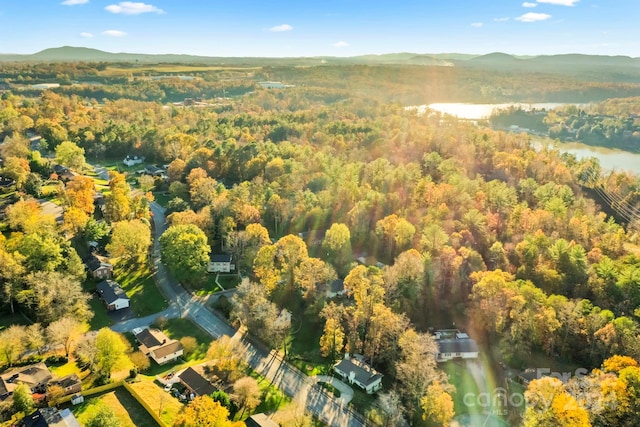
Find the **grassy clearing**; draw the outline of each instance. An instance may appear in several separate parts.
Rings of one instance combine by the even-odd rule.
[[[112,409],[120,421],[121,427],[157,427],[157,423],[153,419],[146,411],[129,393],[124,387],[117,387],[119,388],[96,397],[92,397],[80,405],[70,408],[82,426],[97,412],[103,407],[108,407]]]
[[[213,338],[188,319],[177,318],[175,319],[169,319],[165,328],[164,331],[167,336],[174,339],[179,339],[186,336],[194,337],[198,341],[198,346],[194,352],[187,359],[187,361],[203,360]]]
[[[154,200],[160,205],[164,207],[167,207],[168,203],[173,197],[167,192],[161,191],[159,192],[153,192]]]
[[[312,376],[326,373],[330,364],[330,360],[321,356],[319,342],[323,332],[323,326],[310,316],[306,316],[301,312],[293,315],[293,318],[302,323],[296,333],[291,335],[291,343],[289,352],[291,363],[307,375]]]
[[[271,413],[277,411],[283,408],[291,402],[291,399],[264,377],[253,370],[248,369],[247,374],[256,379],[262,393],[261,398],[261,402],[252,413],[262,413],[260,412]],[[250,414],[245,414],[243,415],[247,416]]]
[[[130,383],[131,387],[136,391],[142,400],[144,400],[155,413],[159,413],[162,420],[168,425],[173,425],[173,421],[184,406],[180,401],[175,398],[151,381],[138,381],[140,382]]]
[[[128,268],[116,267],[114,271],[114,278],[125,291],[130,300],[131,308],[136,314],[142,317],[156,313],[163,310],[168,307],[168,303],[155,284],[152,273],[147,265],[142,265],[134,268]]]
[[[237,274],[219,274],[218,277],[218,281],[222,287],[226,290],[230,289],[235,288],[240,284],[241,280]]]
[[[456,389],[452,396],[454,403],[454,409],[456,414],[475,414],[482,413],[483,408],[478,405],[474,406],[470,406],[463,401],[466,394],[478,396],[479,392],[477,385],[473,377],[468,371],[465,366],[460,363],[454,361],[450,361],[443,364],[442,368],[447,374],[449,381]],[[470,400],[475,403],[475,398]]]
[[[103,302],[94,294],[90,300],[89,303],[94,315],[89,322],[90,330],[98,330],[104,327],[110,327],[113,323],[111,319],[107,314],[107,310]]]

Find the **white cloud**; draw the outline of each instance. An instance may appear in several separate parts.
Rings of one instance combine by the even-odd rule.
[[[501,17],[497,18],[494,18],[493,21],[498,22],[505,22],[510,20],[510,18],[508,17]]]
[[[104,35],[112,37],[122,37],[127,35],[127,33],[119,30],[107,30],[102,32],[102,35]]]
[[[337,42],[332,44],[332,46],[339,48],[346,47],[350,46],[350,44],[344,41],[339,41]]]
[[[60,4],[69,6],[85,4],[89,2],[89,0],[65,0]]]
[[[81,37],[86,38],[91,38],[95,36],[91,33],[87,32],[81,32],[80,35]]]
[[[522,2],[522,7],[529,8],[533,8],[537,7],[538,4],[536,3],[528,2],[524,2],[523,4]]]
[[[111,5],[105,7],[105,10],[115,14],[136,15],[146,13],[153,13],[164,14],[165,12],[161,9],[155,6],[150,4],[146,4],[142,2],[132,2],[126,1]]]
[[[548,19],[551,18],[551,15],[544,13],[538,13],[531,12],[524,14],[516,18],[515,19],[522,22],[534,22],[543,21]]]
[[[293,27],[291,25],[287,24],[282,24],[270,28],[269,31],[274,32],[282,32],[289,31],[293,30]]]
[[[539,3],[540,3],[565,6],[573,6],[580,1],[578,0],[535,0]]]
[[[479,28],[483,26],[484,25],[483,22],[475,22],[471,24],[472,27]]]

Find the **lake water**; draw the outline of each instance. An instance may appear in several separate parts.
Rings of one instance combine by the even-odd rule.
[[[594,157],[599,159],[602,170],[629,171],[640,176],[640,154],[633,153],[617,149],[612,149],[587,145],[577,142],[564,143],[559,142],[555,145],[560,151],[573,154],[579,159]],[[533,103],[529,104],[521,103],[487,104],[443,103],[408,107],[408,109],[415,109],[422,114],[427,108],[455,116],[462,119],[473,120],[487,119],[495,109],[503,109],[512,106],[518,106],[526,110],[539,109],[551,109],[567,105],[575,105],[582,106],[586,104],[554,103]],[[537,144],[549,143],[549,139],[545,140],[537,136],[533,136],[532,140]]]
[[[511,107],[519,107],[527,111],[535,109],[540,110],[545,109],[547,110],[557,108],[566,105],[578,105],[580,104],[557,103],[514,103],[492,104],[447,103],[435,103],[433,104],[407,107],[409,109],[415,109],[420,113],[424,113],[427,108],[446,114],[452,115],[461,119],[474,120],[479,120],[488,118],[495,109],[505,109]]]

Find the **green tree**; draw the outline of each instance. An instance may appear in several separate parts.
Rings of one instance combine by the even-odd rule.
[[[24,338],[26,331],[25,327],[20,325],[12,325],[0,332],[0,354],[3,356],[3,360],[6,365],[11,366],[18,359],[25,348],[25,343]]]
[[[340,273],[344,274],[348,271],[345,271],[352,259],[351,236],[350,230],[346,224],[338,223],[334,223],[327,231],[323,240],[322,245],[323,249],[327,252],[327,257],[333,264]]]
[[[85,427],[118,427],[122,424],[119,419],[111,407],[104,404],[98,407],[97,411],[90,416],[85,423]]]
[[[104,215],[106,220],[112,223],[130,219],[131,213],[131,206],[130,187],[126,180],[126,175],[114,171],[109,172],[110,180],[109,182],[110,192],[105,198]]]
[[[84,149],[78,146],[74,143],[70,141],[64,141],[58,145],[55,150],[56,156],[56,161],[60,164],[76,170],[81,169],[85,163]]]
[[[169,268],[176,278],[189,284],[193,284],[204,276],[209,260],[209,254],[212,250],[207,243],[207,238],[203,231],[194,225],[178,225],[169,227],[160,238],[160,243],[162,260]]]
[[[113,224],[111,239],[110,243],[105,247],[112,257],[120,258],[127,264],[131,263],[136,264],[141,264],[146,260],[151,242],[151,231],[149,225],[144,223],[138,219],[122,221]]]
[[[108,380],[111,375],[113,370],[123,366],[127,359],[126,355],[127,345],[125,345],[125,338],[108,328],[101,328],[95,338],[95,345],[96,351],[94,364],[98,373],[103,379]]]
[[[30,414],[33,410],[35,405],[33,400],[32,393],[28,385],[24,383],[20,383],[16,388],[13,393],[13,408],[15,412],[22,413],[26,415]]]

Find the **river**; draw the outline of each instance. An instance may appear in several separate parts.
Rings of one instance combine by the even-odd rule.
[[[598,159],[603,170],[622,171],[628,171],[640,176],[640,154],[633,153],[621,150],[587,145],[577,142],[558,142],[554,144],[560,151],[573,154],[579,159],[594,157]],[[435,104],[407,107],[409,109],[415,109],[423,113],[427,107],[433,110],[455,116],[462,119],[473,120],[487,119],[495,109],[503,109],[512,106],[518,106],[526,110],[539,109],[551,109],[566,105],[586,105],[571,103],[534,103],[482,104],[448,103]],[[548,139],[544,139],[539,136],[533,136],[533,142],[539,144],[553,142]]]

